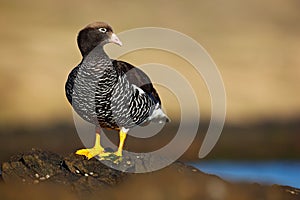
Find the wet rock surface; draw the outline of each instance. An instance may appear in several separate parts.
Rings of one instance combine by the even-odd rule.
[[[0,199],[51,199],[55,198],[62,199],[210,199],[214,200],[229,199],[233,200],[236,199],[273,199],[300,199],[300,190],[290,187],[274,185],[275,186],[264,186],[257,184],[237,184],[229,183],[215,176],[203,173],[197,169],[186,165],[180,162],[176,162],[163,169],[154,172],[138,174],[123,172],[107,166],[115,167],[113,163],[109,163],[103,164],[96,159],[87,160],[82,156],[75,155],[74,153],[64,157],[54,153],[35,149],[30,151],[21,153],[11,157],[10,161],[2,163],[0,174]],[[142,166],[147,167],[142,159],[126,155],[120,164],[123,171],[133,171]]]

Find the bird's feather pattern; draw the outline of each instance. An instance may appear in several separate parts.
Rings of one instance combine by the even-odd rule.
[[[112,60],[113,65],[119,75],[126,74],[128,79],[130,83],[135,85],[140,88],[144,91],[157,103],[161,104],[161,101],[157,92],[153,86],[150,79],[141,69],[137,68],[130,64],[126,62],[117,60]]]
[[[143,71],[125,62],[107,59],[109,58],[105,56],[102,58],[96,59],[92,58],[93,62],[86,60],[73,69],[68,78],[66,85],[66,94],[69,101],[73,106],[75,111],[84,119],[92,123],[99,123],[100,126],[106,128],[116,129],[120,127],[125,127],[129,128],[141,123],[145,122],[152,113],[156,104],[160,104],[160,99],[149,78]],[[95,59],[99,62],[95,64]]]

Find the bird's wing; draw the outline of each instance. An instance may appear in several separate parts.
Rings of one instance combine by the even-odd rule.
[[[112,60],[113,65],[115,68],[118,74],[121,75],[126,74],[127,78],[131,84],[133,84],[140,88],[153,99],[155,103],[159,103],[159,105],[161,105],[161,101],[157,92],[153,86],[149,77],[140,69],[126,62],[117,60]]]
[[[65,84],[65,93],[68,100],[70,104],[72,104],[72,100],[73,90],[75,78],[77,77],[78,69],[79,71],[79,66],[80,64],[74,68],[73,69],[70,73],[67,80]]]

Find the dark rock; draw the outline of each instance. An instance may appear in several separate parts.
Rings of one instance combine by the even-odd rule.
[[[300,199],[300,190],[294,188],[282,186],[264,186],[257,184],[249,184],[243,183],[237,184],[229,183],[216,176],[206,174],[193,167],[184,164],[180,162],[176,162],[160,170],[154,172],[138,174],[124,172],[110,168],[109,166],[115,167],[113,163],[108,161],[104,164],[96,159],[87,160],[82,156],[78,156],[73,153],[65,157],[49,152],[36,149],[32,149],[31,151],[15,155],[9,161],[2,164],[2,169],[0,173],[4,183],[0,184],[0,199],[5,200],[12,196],[16,199],[95,199],[129,199],[133,200],[148,199],[206,199],[219,200],[223,199],[238,200],[247,200],[264,199],[271,200]],[[145,160],[151,161],[152,158],[146,159],[141,159],[131,155],[124,155],[123,161],[119,164],[124,171],[134,171],[138,168],[149,169]],[[15,187],[18,187],[18,192],[16,193]]]
[[[56,169],[59,163],[62,158],[56,154],[49,152],[45,152],[38,150],[33,150],[22,154],[18,154],[12,157],[9,162],[3,163],[2,168],[2,176],[5,182],[25,182],[25,181],[34,183],[32,182],[40,177],[44,177],[47,175],[52,176],[56,173]]]
[[[81,192],[90,192],[106,186],[114,185],[120,182],[126,174],[122,172],[112,169],[104,165],[96,159],[87,160],[82,156],[78,156],[73,153],[65,157],[60,156],[51,152],[44,151],[37,149],[33,149],[30,151],[25,153],[21,153],[14,156],[9,161],[2,164],[2,177],[5,183],[15,182],[31,184],[43,183],[41,182],[59,184],[71,186],[74,191]]]

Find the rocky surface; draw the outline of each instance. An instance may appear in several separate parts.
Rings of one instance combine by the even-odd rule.
[[[300,199],[300,190],[294,188],[281,186],[264,186],[257,184],[246,184],[242,183],[238,184],[229,183],[215,176],[205,174],[197,169],[179,162],[176,162],[163,169],[153,172],[141,174],[127,173],[113,169],[103,164],[96,159],[87,160],[82,156],[78,156],[73,153],[64,157],[54,153],[36,149],[32,149],[31,151],[15,155],[7,162],[3,163],[1,169],[0,200],[13,199],[101,199],[204,199],[219,200],[228,199],[232,200],[255,199],[270,199],[274,200],[295,199]],[[133,170],[140,165],[138,160],[131,158],[126,158],[118,165],[122,165],[124,170]]]

